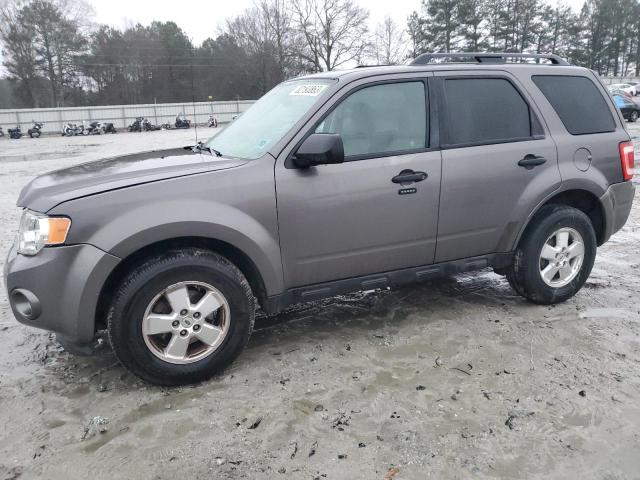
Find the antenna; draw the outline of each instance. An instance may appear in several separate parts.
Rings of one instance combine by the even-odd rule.
[[[194,50],[192,46],[191,51],[191,62],[190,67],[191,77],[192,99],[192,103],[194,119],[194,126],[196,146],[198,143],[197,120],[197,115],[196,111],[195,98],[194,74]]]

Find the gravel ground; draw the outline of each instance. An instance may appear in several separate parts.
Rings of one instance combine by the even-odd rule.
[[[194,478],[308,479],[525,478],[640,479],[640,312],[637,295],[640,290],[640,201],[636,202],[627,226],[600,249],[591,277],[580,293],[564,304],[548,307],[530,305],[511,291],[504,279],[488,271],[452,277],[392,291],[353,295],[295,308],[270,321],[261,319],[245,353],[224,374],[197,386],[167,389],[145,385],[120,366],[106,345],[95,358],[74,357],[59,349],[52,334],[21,326],[12,318],[3,287],[0,283],[0,479],[31,478],[67,479]],[[19,213],[14,204],[20,188],[38,173],[117,153],[193,143],[193,130],[89,137],[0,140],[0,220],[6,229],[0,234],[0,251],[5,254],[15,234]]]

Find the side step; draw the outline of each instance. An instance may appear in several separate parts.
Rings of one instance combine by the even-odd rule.
[[[504,268],[512,262],[513,253],[498,253],[482,256],[474,257],[424,266],[404,269],[322,283],[318,284],[290,289],[280,295],[268,298],[265,306],[268,314],[276,314],[285,308],[294,304],[320,300],[338,295],[362,291],[392,287],[423,281],[441,276],[482,269],[487,267]]]

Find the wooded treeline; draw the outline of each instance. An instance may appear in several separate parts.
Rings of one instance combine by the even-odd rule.
[[[176,102],[257,98],[282,80],[304,73],[329,70],[361,64],[395,64],[427,51],[491,51],[555,53],[568,58],[573,63],[590,67],[605,75],[638,75],[640,71],[640,0],[587,0],[580,12],[576,12],[565,6],[552,6],[542,0],[424,0],[402,26],[389,17],[377,25],[370,25],[368,11],[353,0],[257,0],[253,7],[226,21],[218,31],[199,45],[194,45],[184,31],[173,22],[154,22],[147,26],[137,25],[124,29],[90,23],[92,9],[82,0],[8,0],[0,9],[0,41],[6,78],[0,79],[0,108]]]
[[[570,60],[574,64],[588,67],[606,76],[638,76],[640,72],[640,2],[636,0],[587,0],[578,13],[564,4],[552,5],[539,0],[424,0],[421,11],[411,14],[408,24],[412,55],[426,51],[493,51],[539,53],[555,53]]]

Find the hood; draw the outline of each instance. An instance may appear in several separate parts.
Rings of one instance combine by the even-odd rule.
[[[188,175],[236,167],[245,164],[245,160],[236,160],[214,157],[207,153],[197,153],[180,148],[139,153],[94,161],[51,172],[37,177],[24,187],[17,201],[17,205],[41,212],[45,212],[59,204],[66,201],[111,190]]]

